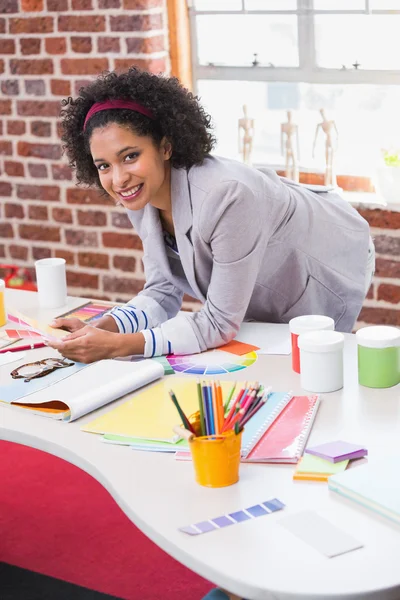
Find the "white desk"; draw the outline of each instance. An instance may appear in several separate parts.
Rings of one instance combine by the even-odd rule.
[[[81,432],[80,426],[94,418],[94,413],[71,424],[58,423],[1,405],[0,410],[0,438],[44,450],[77,465],[98,480],[110,493],[130,519],[159,546],[179,561],[202,576],[250,600],[304,600],[355,599],[398,600],[400,596],[400,528],[389,521],[329,491],[326,483],[292,482],[293,465],[241,465],[240,483],[220,490],[203,488],[194,482],[191,463],[176,462],[172,456],[150,453],[138,453],[127,448],[102,444],[97,436]],[[371,463],[380,455],[400,450],[400,386],[383,391],[358,387],[354,336],[347,335],[345,352],[345,387],[341,391],[324,395],[310,439],[313,444],[338,438],[363,443],[368,447]],[[364,543],[364,548],[329,560],[279,526],[279,520],[286,515],[308,508],[314,509]],[[178,531],[179,527],[252,505],[276,496],[286,504],[285,510],[255,520],[193,538]],[[299,377],[291,371],[289,356],[261,356],[255,364],[246,370],[246,379],[263,381],[278,390],[301,392]],[[8,292],[9,303],[33,316],[37,311],[35,293]],[[49,348],[29,352],[29,360],[50,354]],[[69,299],[69,308],[80,305],[81,300]],[[51,316],[60,311],[49,311],[40,317]]]

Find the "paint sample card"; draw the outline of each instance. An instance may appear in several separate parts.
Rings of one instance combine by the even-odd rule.
[[[67,318],[77,318],[86,323],[93,321],[99,318],[116,306],[116,303],[106,302],[92,302],[92,301],[84,305],[61,315],[58,317]]]
[[[194,536],[224,528],[232,525],[264,516],[283,509],[285,505],[281,501],[276,498],[274,498],[256,505],[230,513],[209,520],[203,521],[180,528],[179,530],[189,535]]]
[[[10,339],[17,339],[36,338],[40,339],[43,336],[39,333],[31,330],[25,329],[21,329],[17,330],[13,329],[6,329],[5,332]]]
[[[320,516],[316,512],[310,511],[304,511],[291,515],[279,521],[280,525],[305,542],[326,556],[330,558],[364,547],[363,544],[342,530],[338,528],[326,519]]]

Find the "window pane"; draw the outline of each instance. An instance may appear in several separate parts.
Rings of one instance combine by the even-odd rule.
[[[319,10],[344,10],[342,11],[351,10],[364,10],[366,6],[365,0],[314,0],[314,9]],[[382,0],[376,0],[379,2]]]
[[[400,25],[400,15],[316,15],[315,20],[316,55],[318,65],[325,68],[341,68],[342,64],[348,68],[352,68],[352,64],[358,61],[363,69],[400,70],[400,55],[398,43],[398,36]]]
[[[400,1],[398,0],[370,0],[370,8],[376,10],[400,10]]]
[[[251,65],[255,53],[260,64],[267,65],[271,63],[275,66],[298,66],[297,29],[297,16],[272,15],[266,16],[248,15],[219,15],[211,16],[205,15],[197,17],[197,39],[199,62],[203,64],[213,63],[220,65],[242,66]],[[225,32],[223,42],[221,40],[221,32]]]
[[[317,126],[321,121],[319,109],[326,108],[326,118],[335,120],[339,133],[339,141],[336,159],[337,173],[342,174],[361,174],[370,176],[381,157],[381,148],[400,148],[400,121],[397,117],[400,100],[400,86],[354,85],[334,85],[275,82],[209,81],[198,81],[198,92],[204,106],[213,118],[218,145],[214,153],[239,159],[238,144],[238,119],[243,116],[243,104],[247,105],[248,117],[255,119],[255,129],[252,159],[254,164],[284,165],[284,158],[281,154],[280,125],[287,120],[287,109],[293,110],[293,121],[298,124],[300,147],[300,168],[324,170],[324,134],[319,130],[313,159],[312,148]]]
[[[248,10],[274,10],[278,11],[295,10],[297,9],[297,0],[245,0],[245,8]]]
[[[195,0],[195,5],[194,3],[195,10],[202,11],[209,11],[232,10],[241,10],[242,6],[241,0]]]

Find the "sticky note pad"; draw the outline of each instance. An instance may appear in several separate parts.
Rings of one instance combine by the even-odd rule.
[[[284,518],[279,521],[280,525],[324,555],[331,558],[363,547],[363,544],[313,511],[303,511]]]
[[[349,460],[345,460],[340,462],[334,463],[310,454],[305,454],[298,464],[292,479],[299,480],[327,481],[329,476],[344,471],[348,464]]]
[[[305,453],[317,456],[334,463],[349,459],[354,459],[363,457],[368,454],[368,450],[363,446],[339,440],[340,441],[335,441],[326,443],[305,449]]]

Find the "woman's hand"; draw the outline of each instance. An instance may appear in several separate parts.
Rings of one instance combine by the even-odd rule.
[[[122,356],[121,339],[125,334],[114,333],[99,329],[89,325],[81,324],[84,326],[78,327],[71,333],[60,340],[52,340],[47,342],[48,346],[58,350],[62,356],[77,362],[90,363],[100,360]],[[71,321],[81,323],[78,319],[58,319],[55,321]]]
[[[58,329],[62,329],[66,331],[73,332],[77,331],[85,327],[85,323],[81,321],[77,318],[57,318],[49,323],[50,327]]]

